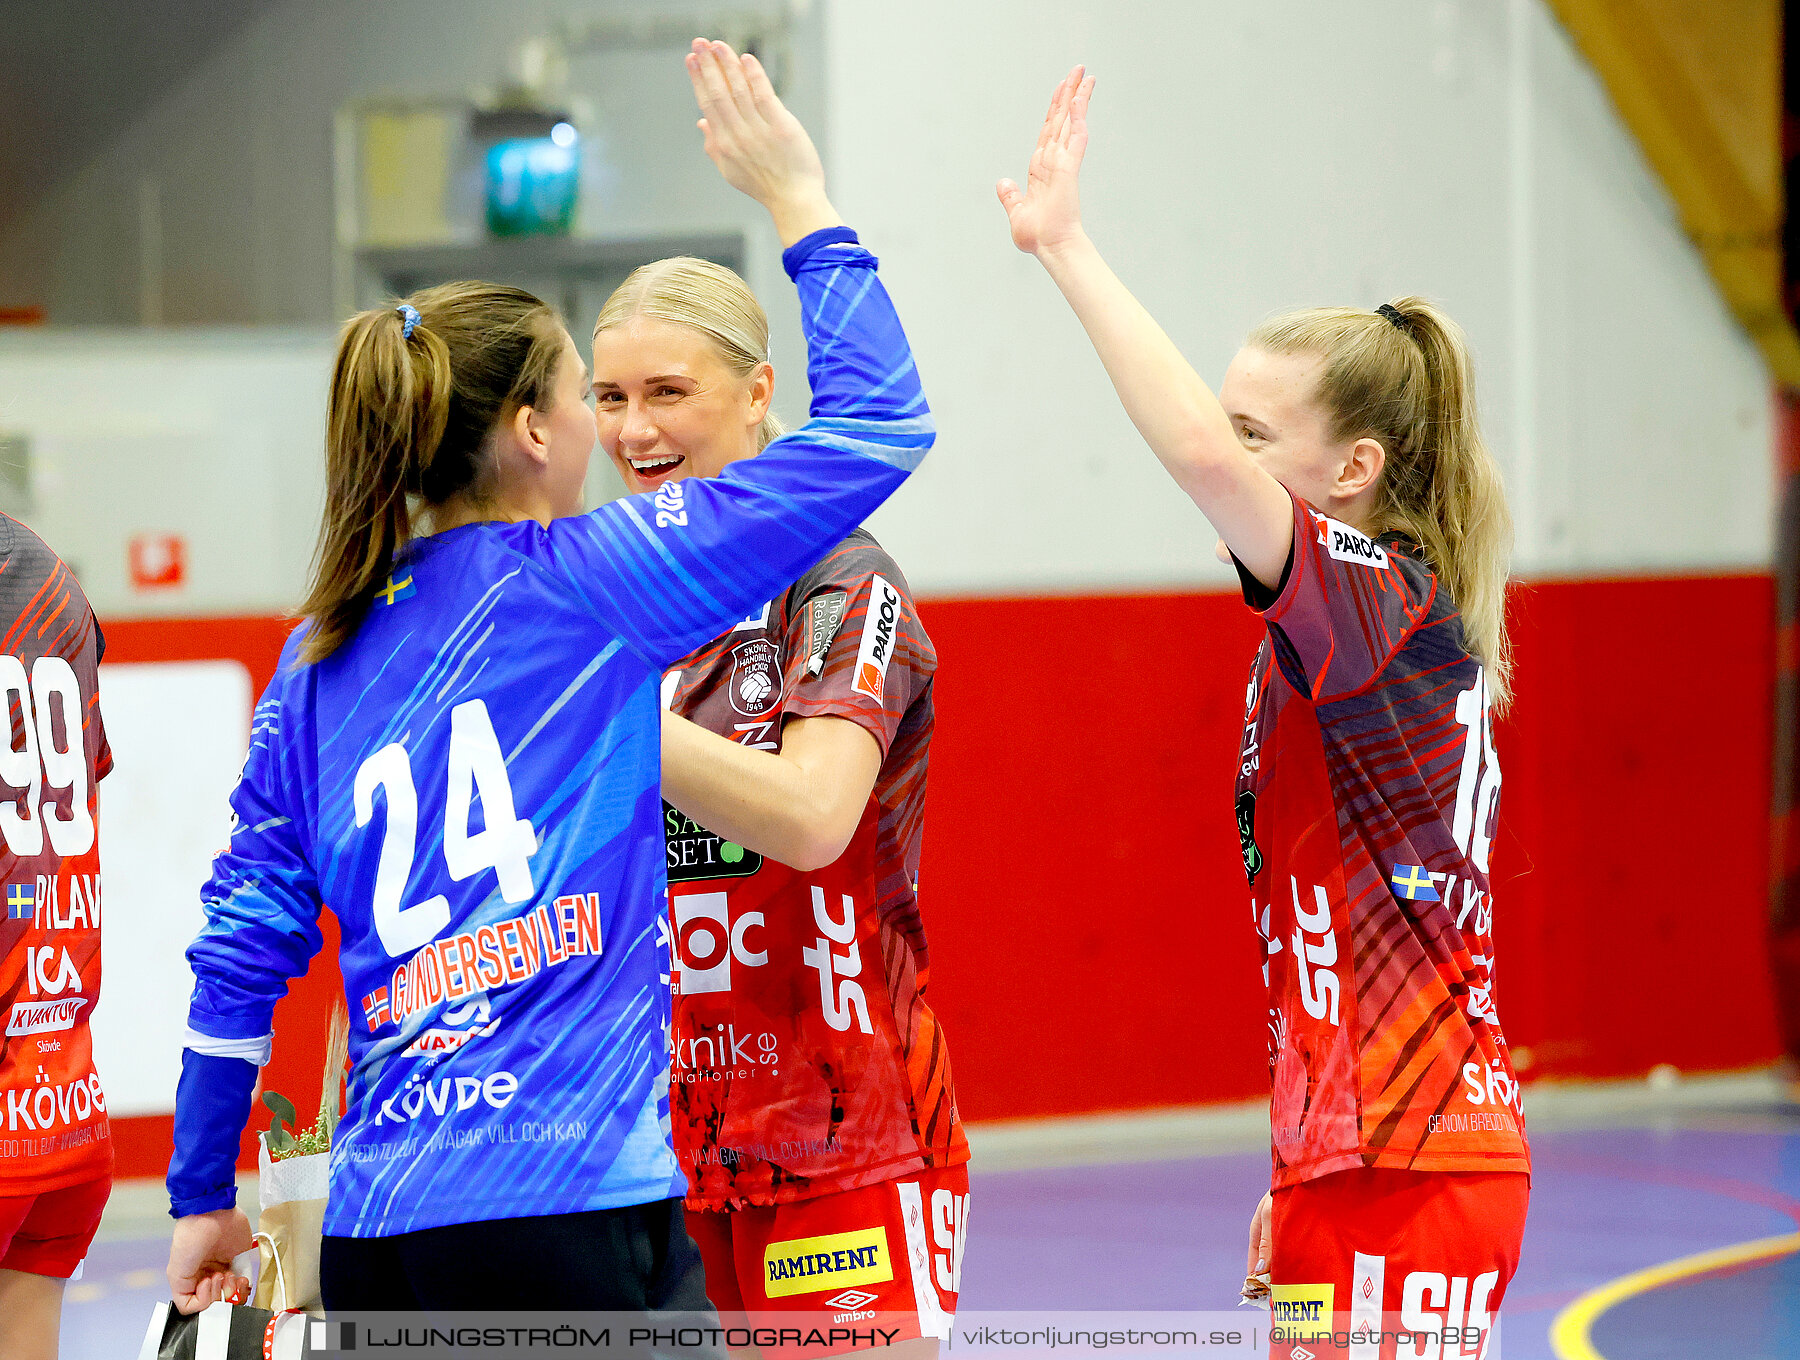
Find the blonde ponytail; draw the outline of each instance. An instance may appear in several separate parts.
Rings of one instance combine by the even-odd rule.
[[[1246,343],[1273,353],[1318,355],[1324,360],[1316,398],[1332,420],[1331,437],[1336,443],[1369,436],[1382,443],[1386,457],[1376,504],[1366,529],[1375,534],[1396,532],[1415,543],[1459,608],[1466,647],[1484,664],[1496,712],[1504,709],[1511,693],[1511,655],[1504,612],[1512,541],[1512,523],[1499,471],[1480,433],[1467,340],[1455,322],[1424,299],[1402,296],[1378,313],[1346,308],[1311,309],[1282,315],[1256,328]]]

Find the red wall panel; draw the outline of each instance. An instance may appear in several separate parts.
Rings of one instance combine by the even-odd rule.
[[[1260,963],[1231,808],[1231,777],[1257,623],[1233,596],[1184,595],[926,603],[920,611],[938,649],[937,709],[920,890],[933,960],[929,999],[945,1024],[964,1117],[999,1118],[1254,1096],[1266,1089]]]
[[[1669,1063],[1685,1070],[1734,1068],[1770,1061],[1778,1055],[1766,935],[1769,876],[1774,619],[1772,581],[1764,576],[1545,583],[1519,592],[1516,599],[1517,700],[1498,738],[1505,777],[1496,882],[1500,1004],[1513,1044],[1529,1048],[1532,1075],[1612,1076]]]
[[[1039,1116],[1246,1098],[1266,1091],[1259,959],[1230,809],[1231,772],[1257,623],[1231,594],[925,602],[921,609],[941,656],[921,893],[932,947],[931,999],[947,1027],[963,1114],[972,1120]],[[1690,1070],[1741,1068],[1777,1055],[1763,917],[1768,885],[1773,594],[1766,576],[1539,583],[1516,593],[1517,702],[1496,736],[1505,779],[1495,865],[1498,1004],[1530,1076],[1621,1076],[1665,1062]],[[259,619],[108,625],[111,660],[237,657],[265,684],[288,624]],[[265,1079],[311,1114],[335,972],[335,922],[327,921],[327,950],[276,1013],[276,1054]],[[161,1174],[168,1154],[168,1119],[119,1120],[120,1174]]]

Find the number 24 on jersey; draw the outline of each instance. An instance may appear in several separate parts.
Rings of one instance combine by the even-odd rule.
[[[528,900],[536,892],[529,862],[539,845],[531,821],[516,816],[512,790],[498,740],[483,700],[465,701],[452,710],[444,816],[443,853],[450,879],[460,882],[491,867],[496,873],[503,898],[510,905]],[[391,957],[410,953],[436,937],[450,922],[449,900],[442,893],[408,907],[401,901],[413,870],[417,846],[418,801],[410,756],[405,746],[393,742],[371,755],[358,770],[353,793],[357,827],[367,826],[373,817],[375,789],[385,789],[386,823],[371,906],[377,934]],[[486,825],[476,834],[469,833],[470,812],[478,792]]]

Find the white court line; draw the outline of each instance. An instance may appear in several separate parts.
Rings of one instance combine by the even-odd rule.
[[[1095,1115],[970,1123],[967,1128],[975,1172],[1169,1160],[1235,1153],[1267,1153],[1269,1134],[1266,1100]],[[1732,1131],[1794,1131],[1794,1115],[1783,1116],[1779,1107],[1788,1097],[1784,1079],[1775,1069],[1685,1078],[1669,1087],[1655,1088],[1642,1079],[1600,1082],[1537,1082],[1525,1092],[1528,1132],[1639,1127],[1717,1128]],[[168,1236],[167,1193],[159,1179],[118,1180],[102,1220],[100,1241]],[[239,1201],[254,1221],[257,1203],[256,1178],[251,1173],[239,1176]]]
[[[1006,1170],[1163,1160],[1244,1152],[1266,1152],[1269,1140],[1267,1101],[1251,1101],[1088,1116],[970,1123],[967,1130],[975,1170]],[[1788,1098],[1783,1078],[1774,1068],[1685,1078],[1666,1086],[1653,1086],[1643,1079],[1608,1081],[1541,1081],[1525,1087],[1527,1132],[1640,1127],[1718,1127],[1746,1131],[1767,1127],[1792,1132],[1792,1115],[1784,1119],[1778,1107]]]

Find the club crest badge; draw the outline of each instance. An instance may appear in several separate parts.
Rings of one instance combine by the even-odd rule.
[[[728,687],[728,697],[733,708],[741,715],[752,718],[761,717],[774,708],[780,698],[781,680],[778,645],[765,638],[758,638],[741,644],[732,650],[733,668]]]

